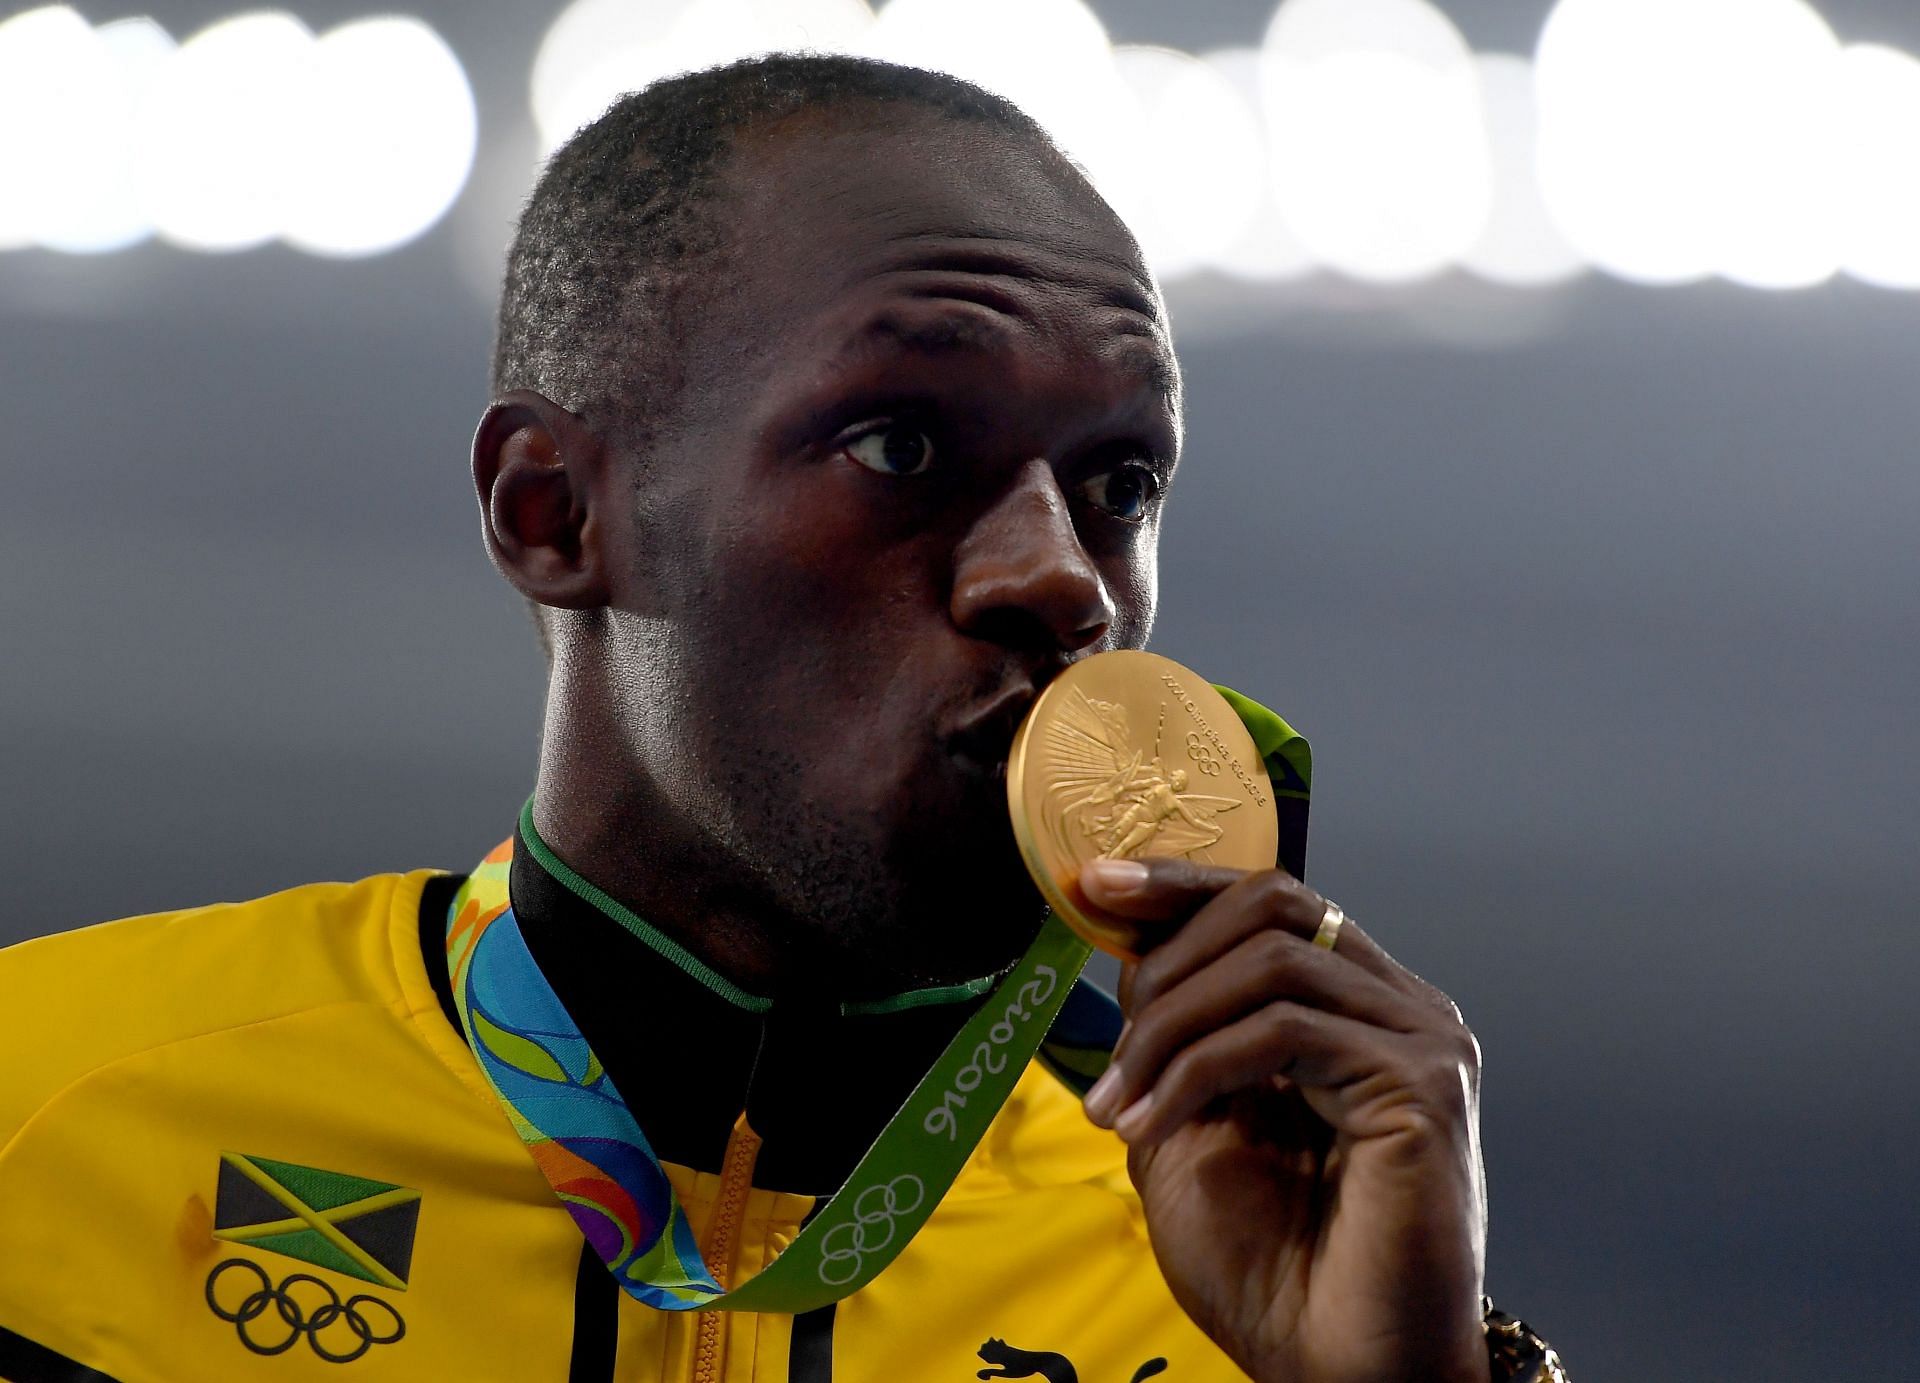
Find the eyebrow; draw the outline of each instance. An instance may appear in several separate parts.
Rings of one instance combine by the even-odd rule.
[[[909,322],[892,313],[884,313],[868,321],[853,339],[857,349],[882,340],[914,353],[935,356],[971,351],[987,351],[1001,347],[1012,332],[1009,328],[970,314],[949,313],[929,320]]]

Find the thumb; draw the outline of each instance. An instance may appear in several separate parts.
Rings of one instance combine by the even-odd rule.
[[[1196,863],[1183,858],[1159,858],[1144,860],[1097,859],[1084,865],[1079,874],[1079,885],[1086,898],[1097,907],[1120,916],[1143,921],[1183,921],[1217,895],[1244,877],[1249,871]]]

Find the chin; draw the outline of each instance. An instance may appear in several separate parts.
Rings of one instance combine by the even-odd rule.
[[[900,899],[885,927],[903,972],[922,984],[954,983],[993,973],[1009,966],[1030,945],[1047,908],[1021,861],[1008,824],[1001,819],[997,839],[967,848],[955,839],[924,853],[925,868],[909,866],[902,872]]]
[[[978,978],[1007,968],[1031,943],[1046,907],[1021,860],[1008,817],[1004,785],[983,774],[960,775],[938,758],[900,773],[884,791],[870,784],[863,800],[850,800],[842,784],[812,782],[796,755],[765,753],[733,785],[739,829],[729,843],[731,854],[755,880],[769,915],[794,942],[790,954],[819,984],[869,997]]]
[[[1025,906],[984,907],[973,915],[937,918],[922,914],[912,919],[888,940],[877,942],[891,958],[888,964],[869,970],[863,986],[881,995],[965,982],[1006,971],[1029,947],[1044,917],[1045,907],[1036,893],[1024,900]]]

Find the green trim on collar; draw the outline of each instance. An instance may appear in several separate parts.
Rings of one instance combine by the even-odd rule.
[[[534,823],[532,796],[523,806],[519,821],[521,834],[537,861],[570,891],[618,923],[662,957],[726,1001],[750,1013],[763,1014],[772,1008],[773,1000],[746,991],[725,978],[683,946],[569,867],[542,839]],[[845,1001],[838,1007],[841,1016],[874,1016],[965,1001],[986,993],[998,983],[1000,975],[991,975],[959,983],[910,991],[877,1000]]]
[[[664,933],[573,870],[548,847],[536,829],[533,812],[534,798],[529,796],[520,815],[520,831],[537,861],[568,889],[625,928],[655,952],[731,1004],[752,1013],[766,1013],[772,1006],[772,1000],[749,992],[732,983]]]

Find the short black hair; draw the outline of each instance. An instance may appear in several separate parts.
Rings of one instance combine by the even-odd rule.
[[[802,112],[853,107],[906,107],[955,121],[997,128],[1051,160],[1067,162],[1044,128],[1011,102],[951,75],[857,57],[784,53],[756,57],[663,80],[618,99],[602,116],[576,133],[550,160],[524,209],[507,259],[491,378],[495,396],[516,388],[531,389],[628,439],[642,438],[678,393],[676,308],[702,259],[727,245],[726,229],[715,215],[719,174],[740,135]]]
[[[741,135],[803,112],[866,106],[916,111],[1000,130],[1050,160],[1072,166],[1042,126],[1012,103],[958,77],[871,59],[781,52],[662,80],[616,100],[605,113],[571,137],[549,161],[522,212],[507,261],[499,306],[491,385],[494,398],[516,388],[533,389],[630,445],[642,439],[680,397],[679,309],[703,261],[729,242],[716,214],[718,176]],[[530,599],[530,612],[549,662],[554,651],[544,609]]]

